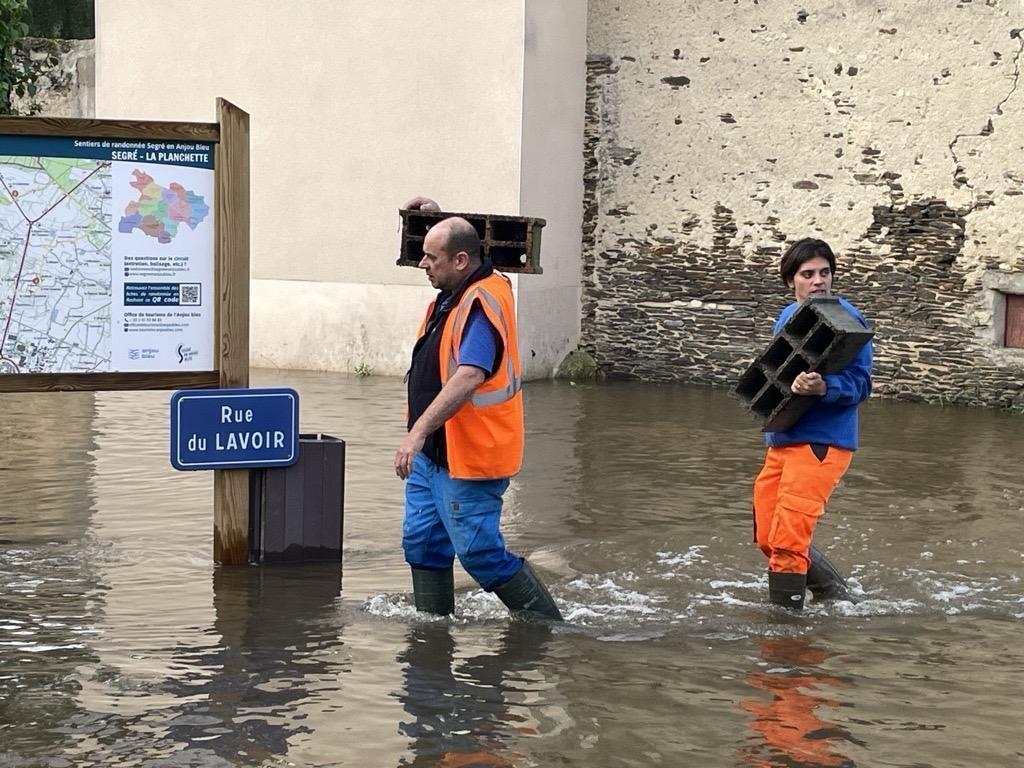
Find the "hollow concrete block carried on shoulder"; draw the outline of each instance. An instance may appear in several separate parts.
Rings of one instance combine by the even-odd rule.
[[[407,210],[399,210],[402,224],[401,245],[400,255],[396,262],[400,266],[417,267],[423,256],[423,241],[431,226],[446,218],[457,216],[465,219],[476,229],[481,241],[482,257],[490,259],[496,269],[503,272],[529,274],[541,274],[540,256],[541,232],[546,223],[545,219],[504,215],[435,211]]]
[[[783,431],[793,426],[817,398],[794,395],[790,388],[797,375],[803,372],[814,371],[825,375],[839,372],[849,364],[872,338],[875,331],[865,327],[843,307],[837,298],[811,297],[803,302],[759,357],[744,371],[732,392],[755,417],[763,421],[763,431]]]

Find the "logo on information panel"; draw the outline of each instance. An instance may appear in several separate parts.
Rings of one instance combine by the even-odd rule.
[[[180,344],[177,349],[177,353],[179,358],[179,363],[183,364],[191,361],[198,356],[198,350],[188,345]]]

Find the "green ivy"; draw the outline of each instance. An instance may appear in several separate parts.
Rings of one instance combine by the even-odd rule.
[[[22,39],[29,34],[29,26],[27,21],[28,7],[27,0],[0,0],[0,114],[9,115],[16,112],[12,105],[12,97],[29,98],[28,112],[36,111],[33,105],[37,90],[37,80],[44,72],[57,64],[58,60],[56,44],[51,42],[47,56],[41,60],[32,60],[26,47],[21,44]]]

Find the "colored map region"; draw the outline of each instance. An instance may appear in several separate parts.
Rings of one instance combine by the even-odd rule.
[[[149,174],[135,169],[132,173],[135,179],[130,185],[140,192],[139,200],[131,202],[125,207],[125,214],[117,225],[120,233],[131,233],[137,228],[148,236],[156,238],[160,243],[167,244],[177,235],[179,224],[187,224],[193,231],[208,216],[209,208],[202,196],[184,188],[180,183],[172,182],[166,187],[159,185]]]
[[[111,162],[103,160],[0,155],[0,332],[0,373],[46,373],[106,371],[111,366]]]

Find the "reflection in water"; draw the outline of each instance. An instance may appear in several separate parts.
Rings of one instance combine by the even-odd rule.
[[[179,661],[190,669],[210,671],[208,675],[188,675],[170,683],[170,692],[195,703],[181,707],[166,724],[169,738],[178,745],[178,754],[194,759],[213,754],[241,765],[258,765],[271,758],[288,754],[290,736],[310,731],[294,705],[309,701],[310,681],[342,671],[316,654],[320,650],[339,641],[333,614],[334,604],[340,593],[340,569],[335,563],[324,566],[240,568],[217,568],[214,572],[215,631],[220,634],[219,644],[202,651],[189,650]]]
[[[527,457],[503,516],[511,546],[537,560],[573,624],[550,632],[508,622],[503,606],[462,579],[457,620],[424,626],[408,605],[408,571],[400,552],[402,488],[389,467],[403,430],[399,379],[259,371],[254,384],[297,387],[308,427],[347,439],[344,594],[339,595],[337,567],[216,569],[211,563],[212,479],[203,473],[175,473],[167,458],[167,392],[5,396],[0,433],[0,680],[0,766],[179,768],[438,765],[702,765],[1009,765],[1021,759],[1016,696],[1024,685],[1020,632],[1024,611],[1020,522],[1024,507],[1024,481],[1013,457],[1024,453],[1020,415],[877,401],[864,405],[864,447],[815,538],[854,579],[858,605],[811,604],[795,625],[765,607],[763,569],[750,545],[750,480],[764,453],[755,425],[722,390],[622,383],[573,387],[559,381],[529,383]],[[858,663],[834,672],[846,657]]]
[[[4,394],[0,426],[0,602],[0,764],[8,766],[13,754],[59,754],[73,740],[65,725],[79,716],[76,699],[82,684],[75,671],[96,664],[96,656],[89,644],[95,635],[95,625],[103,613],[106,586],[98,582],[95,560],[103,555],[90,535],[94,501],[88,481],[93,472],[95,397],[89,393],[59,394]]]
[[[500,768],[524,764],[525,757],[509,748],[510,737],[537,733],[536,729],[527,725],[528,719],[515,712],[516,706],[510,697],[524,690],[523,673],[531,671],[544,656],[551,629],[543,625],[513,621],[504,629],[497,650],[458,660],[456,639],[447,621],[411,625],[408,634],[408,646],[397,658],[404,666],[405,690],[397,696],[412,719],[400,723],[400,731],[412,740],[413,763],[402,761],[399,765],[440,766],[444,768]]]
[[[38,702],[48,715],[30,720],[21,711],[4,722],[23,723],[36,738],[11,741],[0,752],[0,765],[22,765],[19,755],[29,755],[74,758],[74,765],[169,766],[255,766],[288,754],[292,736],[312,731],[303,722],[308,715],[299,705],[309,706],[316,698],[311,689],[323,689],[322,679],[335,680],[344,667],[331,661],[324,650],[341,644],[334,604],[340,589],[339,568],[304,565],[300,572],[289,568],[219,568],[214,571],[214,622],[211,630],[220,636],[205,647],[168,648],[170,676],[149,682],[115,668],[100,669],[93,684],[108,685],[123,697],[170,704],[121,714],[115,700],[111,712],[66,706],[52,695],[63,687],[59,682],[34,681],[47,700]],[[70,670],[60,667],[53,671],[70,681],[75,679]],[[88,664],[89,657],[78,656],[71,661]],[[19,703],[18,696],[3,700]]]
[[[837,750],[837,741],[854,741],[849,732],[821,717],[840,704],[825,689],[849,686],[849,681],[828,674],[819,667],[832,655],[804,637],[782,637],[764,638],[761,650],[762,668],[750,674],[749,683],[770,695],[770,700],[743,700],[739,706],[756,717],[750,726],[757,734],[756,741],[741,751],[742,764],[758,768],[853,768],[856,764]]]

